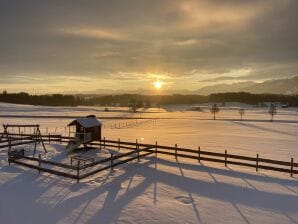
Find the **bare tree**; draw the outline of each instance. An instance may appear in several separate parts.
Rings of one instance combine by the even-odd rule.
[[[130,100],[130,104],[131,110],[133,113],[136,113],[137,107],[137,103],[135,98],[134,98]]]
[[[245,113],[245,109],[241,108],[240,110],[239,108],[239,113],[241,117],[241,121],[242,119],[242,118]]]
[[[275,104],[271,104],[268,112],[271,116],[271,120],[270,120],[272,123],[274,115],[278,114],[277,113],[276,105]]]
[[[216,118],[216,116],[215,116],[220,110],[217,104],[213,104],[213,105],[210,109],[210,111],[213,115],[214,121]]]

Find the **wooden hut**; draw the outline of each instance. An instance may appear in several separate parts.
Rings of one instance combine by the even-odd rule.
[[[67,125],[70,126],[75,126],[75,134],[74,138],[69,141],[67,146],[65,147],[68,151],[68,153],[70,153],[76,149],[80,147],[79,146],[83,144],[86,148],[88,143],[92,142],[93,141],[97,141],[101,139],[101,129],[102,123],[98,121],[94,115],[90,115],[85,118],[79,118],[74,120]]]
[[[81,143],[82,144],[86,144],[93,141],[97,141],[101,139],[101,129],[102,123],[96,119],[97,118],[93,115],[90,115],[85,118],[79,118],[74,120],[67,125],[70,126],[75,126],[75,139],[76,141]]]

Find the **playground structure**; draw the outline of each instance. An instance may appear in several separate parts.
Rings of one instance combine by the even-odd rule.
[[[68,124],[69,128],[71,126],[75,126],[75,129],[74,138],[70,139],[66,147],[66,148],[69,154],[70,153],[74,151],[74,150],[80,147],[80,145],[84,145],[84,148],[87,148],[87,144],[88,144],[94,141],[100,141],[101,139],[101,131],[102,123],[98,121],[94,115],[90,115],[85,118],[79,118],[74,120]]]
[[[33,129],[33,134],[31,134],[25,139],[31,140],[34,142],[34,146],[33,157],[35,156],[36,152],[37,144],[41,143],[44,151],[47,153],[46,147],[45,147],[43,139],[41,133],[39,124],[32,124],[27,125],[21,124],[3,124],[3,128],[4,130],[0,138],[0,143],[5,137],[6,141],[8,141],[11,145],[12,136],[10,135],[9,128],[17,128],[20,136],[20,138],[16,138],[13,140],[23,140],[23,134],[21,134],[21,128],[30,128],[30,131],[32,127]]]

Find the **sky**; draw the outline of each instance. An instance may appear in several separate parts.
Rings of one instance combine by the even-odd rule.
[[[21,91],[32,93],[50,93],[95,92],[99,90],[119,90],[150,89],[166,93],[167,90],[195,90],[205,86],[221,83],[230,83],[242,81],[253,81],[260,82],[266,80],[288,78],[298,74],[298,0],[198,0],[194,1],[174,0],[58,0],[0,0],[0,90],[6,89],[10,92]]]

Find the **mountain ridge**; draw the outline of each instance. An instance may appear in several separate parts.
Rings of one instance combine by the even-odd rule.
[[[63,92],[69,94],[76,94],[99,95],[106,95],[129,94],[133,94],[156,95],[169,95],[173,94],[190,95],[194,94],[203,95],[209,95],[213,93],[239,92],[259,93],[286,94],[298,94],[298,75],[291,78],[269,80],[259,83],[251,81],[236,82],[231,84],[217,84],[203,87],[199,89],[195,90],[191,90],[183,89],[175,90],[167,89],[159,91],[149,89],[141,88],[133,90],[120,90],[102,89],[98,89],[93,91],[89,91],[81,93],[77,92]]]

